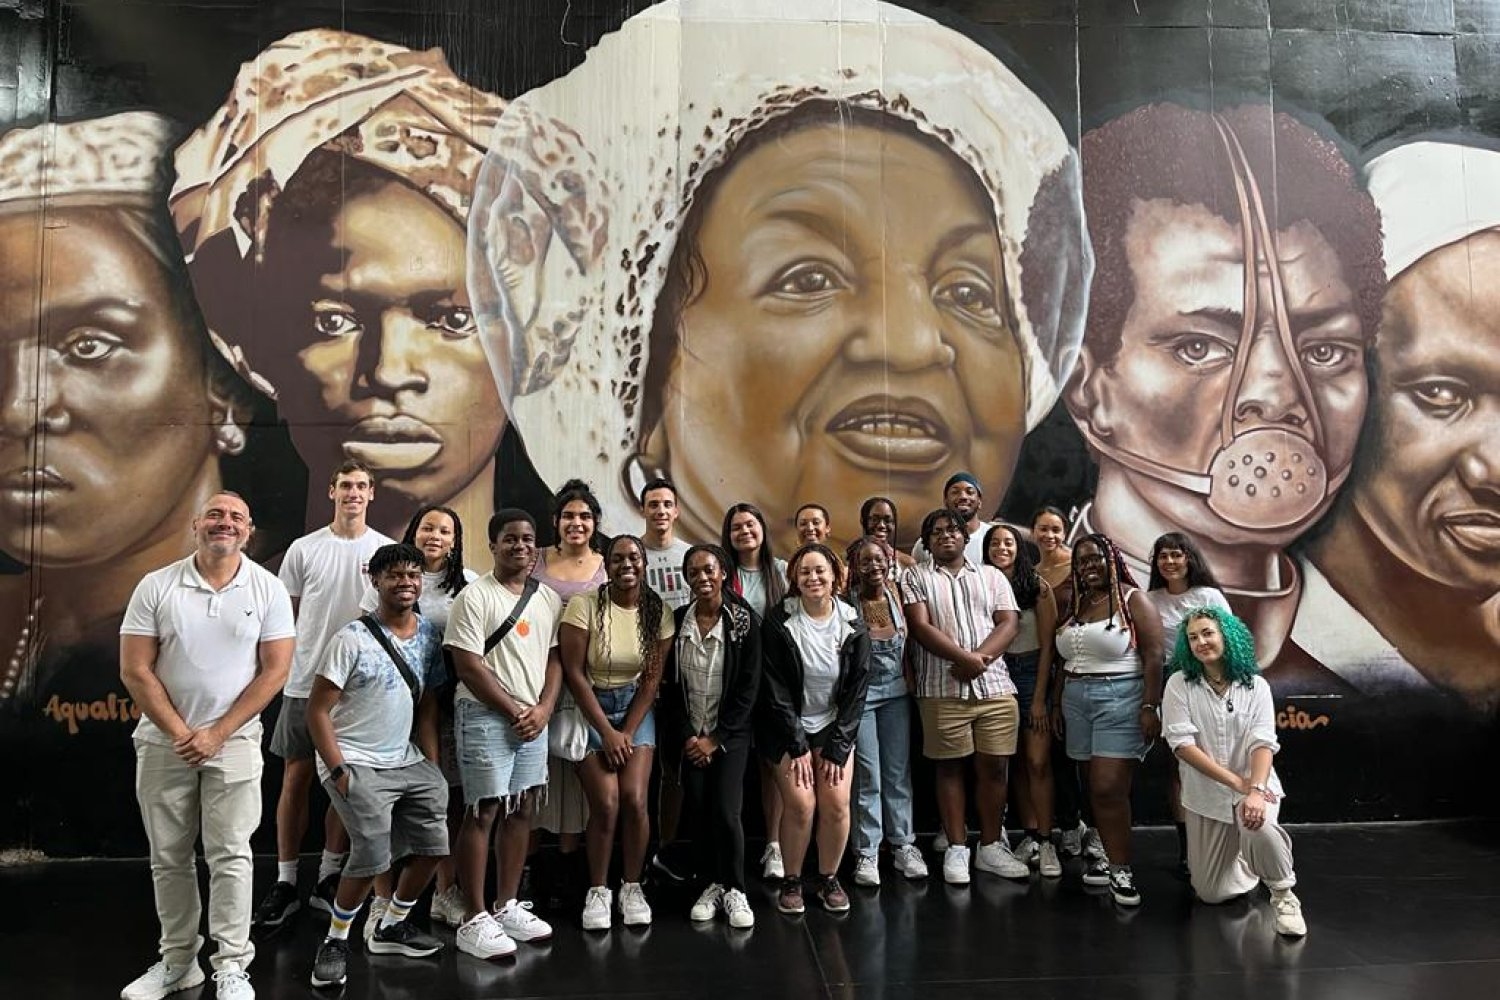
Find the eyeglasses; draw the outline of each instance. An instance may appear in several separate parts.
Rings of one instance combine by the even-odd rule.
[[[949,536],[960,536],[964,535],[964,529],[960,526],[950,524],[946,526],[937,526],[932,529],[932,535],[936,537]]]
[[[1096,554],[1073,559],[1079,567],[1086,566],[1105,565],[1107,561],[1104,556]]]

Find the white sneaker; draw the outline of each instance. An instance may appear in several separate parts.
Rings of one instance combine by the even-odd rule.
[[[878,855],[859,855],[854,866],[853,879],[856,885],[871,887],[879,886],[881,881],[878,862]]]
[[[939,832],[935,838],[933,844],[933,851],[939,853],[945,853],[951,845],[947,837],[946,830],[940,828]],[[969,831],[965,828],[963,832],[964,838],[964,842],[962,846],[966,847],[969,835]]]
[[[1099,834],[1096,828],[1089,827],[1082,835],[1081,850],[1082,854],[1088,858],[1098,861],[1107,859],[1107,854]]]
[[[585,900],[581,922],[584,930],[608,930],[612,922],[612,892],[605,886],[596,886],[588,889]]]
[[[652,912],[644,894],[641,883],[622,883],[619,897],[622,922],[627,926],[640,926],[649,925],[652,920]]]
[[[126,986],[120,994],[122,1000],[159,1000],[173,993],[202,984],[206,978],[200,966],[194,961],[185,966],[173,967],[160,960],[138,978]]]
[[[725,891],[721,885],[715,883],[709,885],[700,895],[690,910],[690,919],[695,922],[703,922],[712,920],[721,906]]]
[[[459,952],[484,960],[513,956],[517,949],[517,942],[507,935],[491,913],[483,911],[457,929],[455,937]]]
[[[430,915],[432,920],[456,929],[465,923],[466,905],[456,884],[443,891],[434,893],[430,907]]]
[[[1308,930],[1302,914],[1300,902],[1291,889],[1281,891],[1272,891],[1271,902],[1275,917],[1275,930],[1278,934],[1291,937],[1304,937]]]
[[[974,867],[978,870],[1009,878],[1028,878],[1030,874],[1030,867],[1016,857],[1002,839],[989,844],[980,845],[975,856]]]
[[[377,897],[372,899],[368,907],[362,933],[367,947],[370,943],[383,918],[389,907],[390,903],[389,899],[381,899]]]
[[[722,905],[731,928],[744,929],[754,927],[755,917],[745,893],[737,889],[728,889],[723,896]]]
[[[1038,853],[1038,861],[1039,871],[1042,876],[1048,878],[1056,878],[1062,876],[1062,867],[1056,846],[1049,840],[1045,840],[1040,843]]]
[[[900,874],[909,879],[923,879],[929,876],[928,866],[919,848],[914,844],[908,844],[895,849],[893,853],[893,866]]]
[[[212,978],[216,985],[216,995],[219,1000],[254,1000],[255,994],[248,974],[236,963],[230,962],[214,973]]]
[[[1027,834],[1017,845],[1013,850],[1015,857],[1029,866],[1036,866],[1039,861],[1039,854],[1040,850],[1038,841]]]
[[[780,880],[785,877],[784,862],[779,842],[772,841],[767,843],[761,859],[763,867],[762,876],[765,880]]]
[[[959,885],[968,885],[971,879],[970,870],[970,850],[965,846],[950,846],[944,851],[943,870],[943,877],[948,884]]]
[[[495,916],[504,932],[516,941],[527,942],[546,940],[552,936],[553,930],[550,924],[534,915],[532,911],[533,905],[531,901],[520,901],[512,899],[499,909]]]

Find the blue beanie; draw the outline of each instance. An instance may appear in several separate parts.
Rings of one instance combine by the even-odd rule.
[[[981,485],[975,476],[969,472],[965,471],[960,471],[949,477],[944,486],[943,490],[944,496],[950,488],[957,483],[963,482],[972,485],[976,491],[982,496],[983,492]]]

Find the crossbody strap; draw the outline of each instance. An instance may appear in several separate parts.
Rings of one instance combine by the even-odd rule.
[[[488,636],[484,648],[485,656],[503,640],[519,621],[527,605],[538,588],[538,581],[533,577],[528,577],[521,593],[509,616]]]
[[[397,667],[410,690],[414,705],[420,700],[422,687],[410,665],[391,641],[387,633],[372,615],[366,614],[359,619],[381,646]]]

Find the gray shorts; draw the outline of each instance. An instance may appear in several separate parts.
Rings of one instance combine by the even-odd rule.
[[[371,877],[389,869],[394,861],[409,855],[445,857],[449,852],[447,821],[448,787],[437,765],[424,760],[400,768],[378,769],[363,764],[345,764],[350,773],[348,797],[340,795],[332,781],[324,780],[323,786],[350,836],[351,849],[343,874],[354,878]]]
[[[315,750],[306,722],[308,699],[284,696],[269,748],[270,752],[288,761],[313,759]]]

